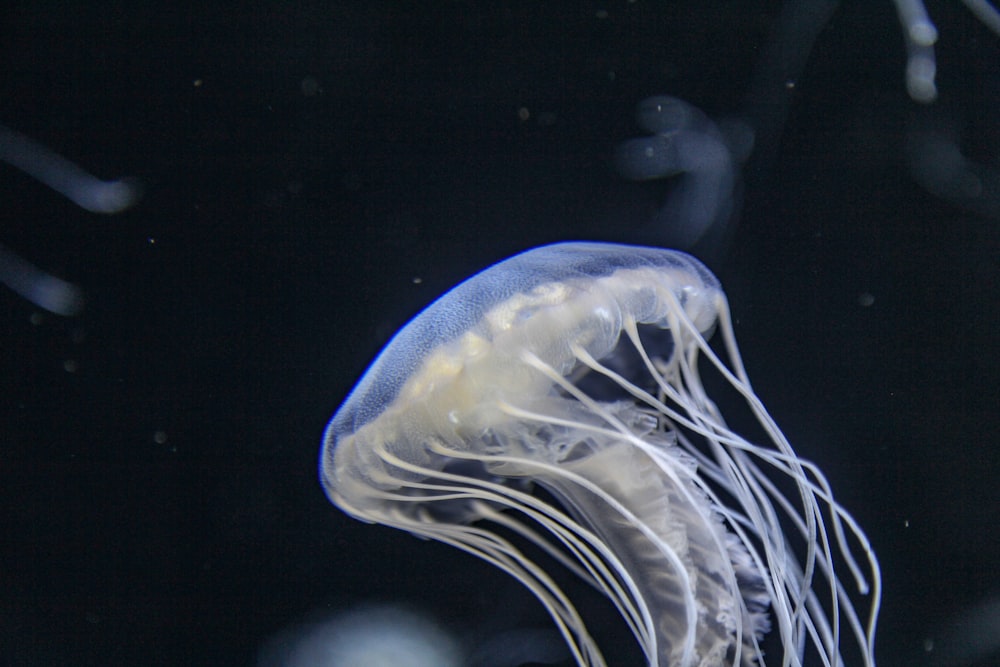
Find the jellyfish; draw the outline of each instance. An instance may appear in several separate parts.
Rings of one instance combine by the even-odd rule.
[[[818,466],[798,457],[753,390],[740,357],[725,294],[713,274],[696,259],[679,251],[578,241],[546,246],[518,254],[466,280],[432,304],[401,329],[374,361],[326,427],[320,457],[320,477],[329,500],[351,516],[450,544],[497,566],[522,582],[546,608],[580,667],[608,664],[575,603],[547,568],[564,567],[607,596],[637,640],[650,666],[764,665],[763,638],[769,631],[779,638],[782,653],[773,664],[874,665],[875,626],[881,591],[878,561],[860,525],[836,500]],[[728,426],[724,398],[746,418],[747,426]]]
[[[680,178],[677,187],[651,221],[652,235],[676,247],[690,249],[715,226],[724,226],[732,214],[736,173],[730,149],[716,125],[696,107],[675,97],[661,95],[648,98],[639,104],[636,116],[637,124],[651,136],[630,139],[617,146],[615,160],[618,173],[627,179],[640,181],[673,176]]]
[[[905,76],[908,94],[916,102],[927,104],[936,101],[938,93],[935,79],[937,68],[934,47],[938,37],[938,30],[928,15],[922,0],[893,0],[903,32],[907,49],[907,62]],[[962,0],[963,4],[993,33],[1000,36],[1000,12],[986,0]]]
[[[827,0],[803,0],[786,3],[776,23],[774,34],[754,72],[742,115],[716,124],[694,105],[672,96],[656,95],[639,102],[636,118],[638,126],[650,136],[626,140],[615,148],[615,167],[623,178],[638,181],[676,177],[676,187],[639,235],[645,240],[689,250],[711,235],[709,246],[721,245],[738,203],[739,166],[756,152],[757,172],[773,163],[796,83],[804,68],[816,40],[836,10],[838,2]],[[931,118],[929,130],[910,132],[909,142],[911,169],[917,181],[933,193],[972,210],[986,209],[989,216],[996,217],[997,171],[961,156],[957,142],[938,130]],[[939,35],[921,0],[893,0],[905,39],[907,58],[905,81],[910,98],[926,106],[937,99],[935,44]],[[1000,36],[1000,12],[986,0],[961,0],[989,30]]]
[[[19,169],[63,195],[85,210],[102,214],[116,214],[133,206],[141,196],[142,188],[135,179],[100,180],[72,162],[16,131],[0,124],[0,160]],[[27,300],[48,311],[59,315],[70,316],[77,314],[83,306],[83,292],[75,285],[50,274],[0,245],[0,281]]]
[[[332,613],[328,612],[286,629],[266,641],[259,651],[256,667],[517,667],[524,664],[554,664],[563,660],[565,651],[557,637],[550,637],[548,632],[525,629],[510,630],[471,646],[422,611],[400,603],[363,603]]]
[[[434,622],[424,616],[404,607],[385,605],[374,605],[348,610],[319,621],[305,624],[270,640],[262,650],[258,662],[259,667],[347,667],[355,665],[370,665],[375,667],[458,667],[461,663],[458,643]]]
[[[925,639],[923,649],[926,655],[922,656],[925,662],[933,667],[953,667],[994,664],[1000,659],[1000,600],[995,596],[964,609],[940,627],[936,628],[933,634]]]

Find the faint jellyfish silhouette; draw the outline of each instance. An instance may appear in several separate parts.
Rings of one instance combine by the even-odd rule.
[[[82,208],[95,213],[114,214],[125,210],[135,204],[141,196],[142,189],[137,181],[130,178],[104,182],[85,171],[77,165],[18,132],[0,124],[0,159],[28,174],[66,197]],[[0,245],[0,281],[32,303],[53,313],[65,316],[75,315],[83,307],[82,291],[76,286],[56,277],[35,266],[4,247]]]
[[[287,630],[268,641],[259,654],[257,663],[258,667],[351,667],[355,666],[388,667],[462,667],[459,644],[433,621],[406,608],[391,606],[369,606],[346,611]]]
[[[911,174],[914,180],[931,194],[963,210],[995,220],[1000,219],[1000,170],[986,162],[975,161],[963,152],[959,115],[958,111],[946,111],[938,106],[912,113],[908,123],[906,141],[906,153]],[[977,141],[986,142],[987,137],[979,137]]]
[[[616,148],[615,163],[618,173],[627,179],[639,181],[677,176],[679,180],[675,190],[671,192],[645,231],[639,232],[639,239],[688,250],[705,236],[714,225],[725,225],[734,211],[734,190],[737,174],[729,147],[716,125],[697,108],[677,98],[666,96],[655,96],[640,102],[637,112],[637,124],[652,136],[627,140]]]
[[[651,136],[624,141],[616,148],[615,163],[619,175],[635,181],[674,177],[678,181],[648,225],[632,239],[689,250],[703,242],[702,254],[713,254],[726,243],[726,234],[738,205],[739,166],[755,152],[756,172],[765,172],[775,158],[795,86],[818,36],[838,7],[839,0],[793,0],[785,3],[749,86],[742,115],[716,124],[691,104],[671,96],[653,96],[640,103],[636,123]],[[945,145],[945,136],[914,132],[909,138],[912,169],[918,182],[951,201],[966,202],[974,198],[973,206],[995,208],[999,199],[993,193],[998,177],[996,171],[964,159],[951,159],[946,174],[935,159],[943,153],[959,154],[957,144]],[[893,0],[904,34],[908,53],[905,81],[911,99],[926,104],[937,99],[935,45],[938,33],[920,0]],[[992,31],[1000,36],[1000,13],[986,0],[963,0],[964,4]],[[983,183],[985,193],[969,195],[970,188]]]
[[[936,73],[936,61],[934,47],[938,37],[938,31],[928,15],[922,0],[893,0],[903,31],[907,47],[906,83],[909,95],[915,101],[923,103],[933,102],[937,98]],[[962,0],[963,4],[991,31],[1000,37],[1000,12],[986,0]]]
[[[762,637],[773,625],[782,647],[779,664],[874,665],[874,637],[881,587],[878,563],[861,528],[835,499],[820,469],[797,456],[750,386],[737,348],[726,298],[714,276],[694,257],[668,250],[598,243],[568,243],[537,248],[501,262],[452,289],[408,323],[379,355],[326,427],[320,461],[320,478],[331,501],[352,516],[444,542],[480,557],[521,580],[548,610],[579,666],[604,666],[605,659],[572,601],[539,562],[512,541],[515,535],[527,540],[609,597],[653,666],[763,665]],[[714,387],[757,426],[731,429],[707,387]],[[841,577],[846,566],[861,594],[870,594],[868,614],[859,612]],[[705,339],[716,329],[722,334],[719,353]],[[867,559],[867,575],[856,562],[855,551]]]
[[[553,664],[566,658],[565,647],[547,633],[527,631],[513,631],[483,645],[468,647],[457,637],[426,615],[406,606],[369,603],[303,622],[279,633],[265,642],[258,655],[257,667],[516,667],[525,663]]]
[[[963,611],[944,625],[935,629],[935,634],[925,639],[924,650],[928,655],[922,656],[923,662],[933,667],[959,667],[975,665],[997,664],[1000,654],[1000,598],[995,597],[985,600]]]
[[[906,140],[907,155],[911,173],[915,181],[932,194],[964,210],[994,219],[1000,218],[1000,171],[988,163],[975,161],[962,151],[959,114],[954,107],[946,110],[937,109],[911,114]],[[908,48],[907,89],[912,99],[927,104],[937,100],[935,48],[938,32],[920,0],[894,0],[903,26]],[[986,0],[963,0],[963,4],[993,33],[1000,37],[1000,12]]]

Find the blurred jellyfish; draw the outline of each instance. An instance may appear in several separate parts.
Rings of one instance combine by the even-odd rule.
[[[691,104],[670,96],[653,96],[640,103],[636,123],[651,136],[624,141],[616,150],[615,165],[620,175],[633,181],[675,177],[678,182],[638,240],[690,250],[711,232],[723,235],[737,205],[738,166],[754,151],[757,166],[767,168],[776,154],[793,91],[816,40],[838,6],[840,0],[796,0],[785,3],[765,52],[755,69],[742,117],[717,125]],[[943,169],[936,166],[935,158],[943,149],[954,153],[958,146],[918,132],[910,136],[911,160],[916,180],[950,200],[985,202],[985,206],[996,207],[997,198],[968,192],[987,179],[986,189],[993,190],[996,173],[966,160],[952,159]],[[937,99],[935,45],[938,33],[921,0],[894,0],[907,45],[906,87],[912,100],[927,104]],[[992,31],[1000,36],[1000,13],[986,0],[963,0],[964,4]]]
[[[996,664],[1000,658],[1000,598],[994,597],[964,610],[956,617],[943,626],[936,629],[935,637],[925,640],[925,651],[930,654],[924,662],[933,667],[958,667],[981,664]]]
[[[922,0],[893,0],[903,33],[907,50],[905,81],[908,94],[916,102],[927,104],[936,100],[938,93],[936,81],[937,67],[934,47],[938,37],[938,31],[928,14]],[[781,63],[777,64],[777,69],[787,69],[791,72],[799,72],[819,32],[826,24],[839,4],[839,0],[799,0],[786,3],[779,24],[779,28],[769,51],[780,55]],[[1000,37],[1000,12],[986,0],[962,0],[963,4],[990,30]],[[787,80],[794,82],[794,77]]]
[[[129,178],[104,182],[85,171],[77,165],[21,134],[4,126],[0,126],[0,159],[23,171],[66,197],[82,208],[95,213],[110,214],[118,213],[132,206],[142,193],[137,183]]]
[[[374,606],[344,612],[318,622],[307,623],[270,641],[262,651],[258,661],[258,667],[351,667],[355,666],[384,667],[461,667],[459,644],[434,622],[403,607]]]
[[[84,299],[82,290],[75,285],[50,274],[22,258],[0,244],[0,281],[13,291],[32,303],[52,313],[64,316],[72,316],[78,314],[83,307]]]
[[[767,173],[775,160],[795,87],[818,37],[837,9],[840,0],[790,0],[784,4],[766,48],[754,71],[741,115],[715,123],[694,106],[676,98],[662,95],[648,98],[638,105],[637,124],[651,136],[624,141],[616,150],[615,165],[621,176],[638,181],[674,177],[677,183],[648,226],[634,240],[690,250],[697,244],[702,256],[713,255],[724,247],[739,201],[740,167],[753,154],[755,179]],[[955,136],[932,125],[937,116],[912,126],[906,141],[913,178],[934,194],[963,208],[995,218],[1000,207],[1000,172],[986,164],[977,163],[963,155]],[[928,105],[937,99],[935,45],[938,33],[921,0],[893,0],[904,33],[907,50],[906,87],[912,100]],[[987,28],[1000,36],[1000,12],[986,0],[962,0]]]
[[[68,160],[16,131],[0,125],[0,159],[28,174],[66,197],[82,208],[95,213],[114,214],[125,210],[135,204],[141,196],[141,188],[136,181],[129,179],[102,181]],[[78,287],[49,274],[0,245],[0,281],[29,301],[42,308],[59,315],[70,316],[79,312],[83,304],[82,293]]]
[[[921,0],[893,0],[902,26],[907,48],[906,84],[909,95],[915,101],[923,103],[933,102],[937,98],[936,73],[936,61],[934,48],[938,35],[937,29],[929,17]],[[986,0],[962,0],[963,4],[991,31],[1000,37],[1000,12]]]
[[[908,93],[914,101],[925,103],[933,102],[937,98],[936,75],[936,63],[934,47],[938,34],[936,28],[929,18],[922,0],[893,0],[902,26],[907,48],[906,83]]]
[[[911,115],[906,140],[908,163],[914,180],[932,194],[964,210],[993,219],[1000,219],[1000,171],[988,162],[979,162],[968,156],[962,149],[961,115],[954,105],[928,107]],[[930,103],[937,99],[937,90],[934,78],[936,71],[934,48],[938,32],[919,0],[895,0],[906,38],[909,55],[907,67],[907,87],[911,97],[917,102]],[[993,33],[1000,36],[1000,12],[986,0],[963,0],[964,5]],[[987,141],[988,136],[978,136],[977,142]]]
[[[958,113],[938,106],[912,114],[907,127],[906,145],[908,162],[913,179],[931,194],[963,210],[995,220],[1000,218],[1000,170],[986,162],[979,162],[966,155],[962,149],[962,133],[959,126]],[[987,137],[978,137],[980,143],[988,141]]]
[[[605,659],[573,602],[536,558],[514,544],[514,535],[524,538],[606,595],[617,608],[653,666],[764,665],[762,638],[773,626],[783,649],[775,664],[874,665],[874,634],[881,589],[878,563],[861,528],[835,500],[822,472],[797,456],[750,386],[737,348],[726,298],[714,276],[697,259],[677,251],[598,243],[568,243],[537,248],[497,264],[451,290],[406,325],[376,359],[326,428],[320,462],[320,477],[330,500],[352,516],[445,542],[480,557],[521,580],[548,610],[579,666],[604,666]],[[731,429],[707,387],[731,400],[736,411],[755,420],[753,433]],[[846,567],[861,594],[870,594],[868,613],[859,612],[841,576]],[[721,354],[706,342],[715,329],[721,333]],[[855,551],[867,562],[867,573],[856,563]]]
[[[367,605],[346,610],[306,622],[282,632],[265,643],[258,655],[257,667],[514,667],[530,662],[537,664],[552,664],[565,658],[565,648],[557,645],[546,635],[528,631],[508,633],[481,647],[465,647],[461,641],[426,615],[404,606],[394,605]]]
[[[682,100],[667,96],[654,96],[641,102],[637,112],[637,124],[651,136],[626,140],[616,150],[615,163],[619,174],[628,179],[640,181],[676,176],[680,181],[651,222],[649,240],[689,250],[715,225],[724,225],[732,214],[734,206],[733,197],[736,175],[730,150],[716,125],[698,109]]]

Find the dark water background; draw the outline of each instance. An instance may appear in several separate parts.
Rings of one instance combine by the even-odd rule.
[[[327,503],[315,476],[316,451],[324,424],[378,348],[413,312],[468,274],[522,249],[562,239],[622,239],[646,220],[671,184],[630,184],[617,179],[609,162],[615,143],[639,133],[632,120],[636,102],[658,92],[683,98],[717,119],[739,115],[781,6],[775,2],[261,2],[117,3],[12,2],[0,10],[0,119],[104,177],[135,174],[148,185],[142,204],[116,219],[90,215],[15,170],[0,165],[0,242],[87,290],[88,308],[73,320],[42,315],[7,290],[0,297],[0,665],[249,665],[264,639],[310,612],[370,598],[416,602],[466,637],[549,622],[538,604],[501,573],[446,547],[349,520]],[[865,526],[882,560],[886,593],[877,650],[882,665],[912,665],[933,659],[926,649],[961,610],[1000,594],[998,477],[1000,221],[957,208],[916,185],[905,160],[907,128],[925,112],[905,95],[903,40],[890,2],[845,2],[823,30],[794,91],[774,158],[746,165],[744,198],[730,245],[708,258],[728,290],[746,363],[757,390],[799,451],[825,469],[840,499]],[[941,117],[960,129],[967,154],[996,168],[1000,147],[1000,42],[957,5],[932,5],[942,38],[938,49]],[[611,664],[637,664],[631,640],[606,609],[594,609]]]

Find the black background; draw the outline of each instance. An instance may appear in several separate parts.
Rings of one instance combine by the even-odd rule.
[[[538,604],[504,575],[455,550],[349,520],[327,502],[315,476],[319,441],[324,424],[378,349],[407,318],[454,283],[497,260],[541,243],[573,239],[622,240],[645,220],[670,183],[635,185],[617,179],[609,162],[615,142],[640,134],[632,120],[636,102],[657,93],[679,96],[716,118],[739,115],[780,9],[780,3],[704,1],[76,3],[32,0],[6,3],[0,13],[0,119],[103,177],[138,176],[148,187],[142,204],[117,218],[89,214],[14,169],[0,165],[0,242],[87,290],[88,308],[72,320],[45,315],[5,289],[0,297],[0,663],[14,665],[249,665],[265,639],[306,616],[367,599],[416,603],[469,641],[506,628],[550,626]],[[964,212],[918,187],[905,161],[906,127],[923,112],[903,90],[904,44],[890,1],[846,1],[825,27],[792,94],[789,116],[773,160],[750,160],[741,210],[729,249],[706,257],[728,290],[748,370],[758,392],[802,455],[819,463],[878,549],[886,582],[878,654],[883,666],[931,663],[955,615],[1000,593],[996,437],[998,422],[998,222]],[[963,150],[996,168],[1000,148],[1000,42],[955,3],[936,2],[941,113],[964,130]],[[640,664],[630,638],[599,605],[592,612],[611,665]]]

